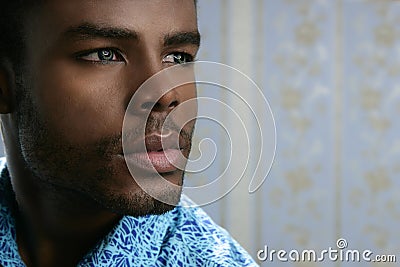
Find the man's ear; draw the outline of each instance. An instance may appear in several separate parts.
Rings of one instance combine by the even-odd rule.
[[[7,62],[0,62],[0,114],[5,114],[10,113],[13,111],[14,105],[14,100],[15,76],[11,66],[12,65]]]

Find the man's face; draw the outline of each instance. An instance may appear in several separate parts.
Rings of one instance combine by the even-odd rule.
[[[86,196],[95,200],[103,207],[121,214],[139,215],[164,212],[172,207],[158,202],[144,192],[137,184],[129,172],[122,152],[122,126],[125,113],[130,100],[141,84],[152,75],[168,67],[194,59],[198,49],[198,37],[195,5],[193,0],[120,0],[116,1],[102,0],[53,0],[46,3],[32,11],[26,22],[26,32],[27,58],[24,65],[24,80],[18,96],[18,120],[19,140],[24,160],[37,177],[43,181]],[[182,185],[183,171],[162,162],[165,158],[158,146],[161,137],[161,127],[167,115],[178,105],[197,96],[194,84],[176,88],[161,97],[147,117],[141,116],[131,116],[130,121],[132,132],[128,136],[133,143],[143,141],[143,137],[138,129],[143,129],[146,133],[145,143],[156,170],[167,180],[178,185]],[[171,136],[178,135],[180,140],[179,150],[188,158],[194,121],[182,125],[169,125],[167,129]],[[179,200],[180,190],[167,190],[155,182],[153,188],[160,195],[168,195],[170,199]],[[151,179],[155,174],[146,170],[145,165],[138,163],[135,175],[139,179]],[[148,99],[143,97],[143,110],[152,106]]]

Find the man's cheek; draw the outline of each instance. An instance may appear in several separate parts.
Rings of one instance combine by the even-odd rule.
[[[91,140],[97,140],[105,135],[116,134],[122,127],[123,117],[124,113],[120,103],[119,104],[117,94],[109,95],[105,93],[113,91],[109,86],[103,84],[93,83],[87,83],[78,80],[70,81],[59,80],[58,86],[45,86],[41,87],[42,93],[38,99],[38,107],[40,107],[40,113],[50,127],[60,135],[73,143],[84,143]]]

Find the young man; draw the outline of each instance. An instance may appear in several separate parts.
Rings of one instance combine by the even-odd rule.
[[[197,25],[196,9],[194,0],[78,0],[18,1],[2,0],[0,59],[0,107],[2,132],[6,150],[6,160],[3,164],[0,182],[0,265],[5,266],[248,266],[256,265],[249,255],[222,229],[213,223],[201,209],[178,206],[160,201],[145,193],[129,173],[122,146],[122,126],[129,101],[143,82],[156,73],[171,66],[192,61],[197,53],[200,41]],[[196,90],[194,84],[170,90],[154,103],[143,97],[140,107],[145,110],[151,107],[148,118],[132,115],[132,130],[139,128],[145,130],[145,136],[131,134],[132,142],[144,142],[149,160],[159,175],[173,184],[182,185],[184,172],[167,162],[168,154],[179,150],[185,157],[189,155],[194,122],[171,126],[166,137],[160,130],[167,115],[181,103],[196,97]],[[155,183],[151,186],[156,194],[168,196],[176,204],[188,201],[179,191],[170,190]],[[162,151],[160,143],[178,135],[180,147]],[[142,164],[137,164],[136,179],[152,180],[154,174],[146,171]]]

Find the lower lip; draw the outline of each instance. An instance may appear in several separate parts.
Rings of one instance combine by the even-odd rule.
[[[166,149],[168,150],[157,152],[154,151],[150,152],[146,152],[126,154],[124,157],[127,163],[128,164],[132,164],[135,166],[147,171],[155,171],[159,173],[171,172],[179,169],[175,166],[179,166],[179,160],[182,156],[181,155],[181,151],[177,149]]]

